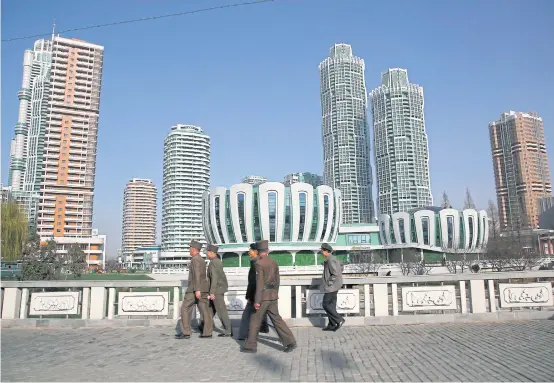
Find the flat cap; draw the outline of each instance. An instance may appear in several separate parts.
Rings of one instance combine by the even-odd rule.
[[[188,245],[192,248],[196,249],[200,251],[201,250],[203,245],[199,242],[195,240],[191,240],[190,244]]]
[[[219,248],[217,246],[210,244],[208,244],[207,247],[207,251],[210,252],[217,253]]]
[[[263,251],[268,249],[268,241],[266,240],[256,241],[256,246],[258,251]]]
[[[257,245],[256,243],[252,243],[251,245],[250,243],[250,249],[253,250],[257,250],[258,248],[257,249]]]
[[[328,243],[324,243],[321,245],[321,249],[324,250],[331,252],[333,251],[333,249]]]

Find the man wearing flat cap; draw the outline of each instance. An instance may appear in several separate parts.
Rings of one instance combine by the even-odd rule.
[[[339,315],[336,309],[337,301],[337,295],[343,283],[342,272],[342,266],[339,260],[332,254],[333,249],[328,243],[323,243],[321,246],[321,252],[325,258],[321,289],[324,294],[322,305],[328,317],[328,325],[322,331],[336,331],[341,328],[345,321],[343,317]]]
[[[255,265],[256,273],[256,289],[254,299],[254,307],[256,311],[252,315],[250,322],[248,337],[243,348],[240,351],[254,354],[257,350],[257,340],[263,316],[267,313],[274,325],[275,330],[285,348],[284,352],[292,352],[297,346],[296,341],[292,333],[280,315],[278,309],[278,292],[280,284],[279,269],[278,265],[275,260],[268,257],[269,252],[267,240],[257,241],[257,247],[259,258]]]
[[[210,304],[214,317],[216,312],[224,328],[225,332],[219,335],[219,337],[232,337],[232,328],[226,304],[225,305],[224,295],[228,290],[228,282],[224,271],[222,261],[217,257],[218,247],[210,244],[207,247],[207,255],[210,261],[207,274],[209,283],[209,296]]]
[[[201,314],[202,318],[205,323],[200,338],[212,338],[212,323],[213,321],[209,307],[208,295],[209,289],[209,284],[206,273],[206,263],[200,253],[203,245],[199,242],[192,240],[189,246],[189,252],[191,256],[189,267],[188,285],[183,300],[181,308],[181,333],[175,336],[179,339],[189,339],[192,333],[191,324],[191,318],[193,306],[196,305]]]
[[[249,251],[250,263],[250,267],[248,275],[248,282],[246,296],[247,303],[242,315],[238,338],[238,340],[245,340],[247,337],[252,313],[255,312],[254,306],[254,302],[256,287],[256,274],[255,265],[258,259],[258,253],[256,243],[251,243]],[[260,330],[260,333],[269,333],[269,328],[267,320],[267,314],[265,314],[262,319]]]

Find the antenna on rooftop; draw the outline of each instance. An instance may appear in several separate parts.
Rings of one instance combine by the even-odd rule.
[[[55,30],[56,24],[55,19],[53,23],[52,34],[52,41],[54,40],[55,34]]]

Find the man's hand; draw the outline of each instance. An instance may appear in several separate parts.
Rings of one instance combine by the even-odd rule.
[[[258,310],[260,309],[261,305],[259,303],[255,303],[254,306],[255,309]]]
[[[196,291],[195,294],[196,299],[200,299],[201,297],[201,293],[200,291]]]
[[[215,295],[213,294],[209,294],[209,300],[213,300],[212,301],[215,299]]]

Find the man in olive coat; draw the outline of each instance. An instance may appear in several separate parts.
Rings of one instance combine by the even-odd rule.
[[[245,340],[247,337],[252,313],[255,312],[254,306],[254,302],[256,287],[256,274],[255,265],[258,258],[258,253],[256,243],[251,243],[249,251],[250,263],[250,267],[248,275],[248,282],[246,296],[247,303],[242,315],[239,332],[238,340]],[[269,328],[267,320],[267,313],[263,316],[260,329],[260,333],[269,333]]]
[[[232,328],[226,304],[224,299],[224,295],[228,290],[228,282],[224,271],[222,262],[217,255],[218,247],[210,244],[207,247],[207,255],[210,261],[207,274],[210,285],[209,292],[210,305],[213,311],[213,315],[217,314],[226,332],[219,334],[219,337],[232,337]]]
[[[275,330],[285,348],[284,352],[292,352],[297,346],[296,341],[292,333],[280,315],[278,309],[278,292],[280,284],[279,267],[275,260],[268,257],[269,252],[267,240],[257,241],[257,246],[259,258],[255,265],[256,273],[256,290],[254,300],[254,307],[256,312],[252,314],[248,336],[244,346],[240,351],[254,354],[257,350],[257,339],[263,316],[267,313],[274,325]]]
[[[189,339],[192,333],[191,324],[191,318],[193,307],[196,304],[206,325],[203,327],[203,332],[200,338],[212,338],[212,318],[208,300],[209,284],[206,273],[206,263],[200,253],[202,244],[194,240],[192,240],[189,246],[189,252],[191,256],[191,260],[189,264],[188,286],[184,296],[181,308],[181,333],[175,336],[178,339]]]
[[[324,268],[322,280],[321,290],[324,294],[322,305],[328,317],[328,325],[322,331],[336,331],[341,328],[345,321],[343,317],[336,311],[337,299],[337,294],[343,283],[342,270],[342,266],[340,262],[332,253],[333,249],[329,244],[323,243],[321,247],[321,251],[325,259],[324,264]]]

